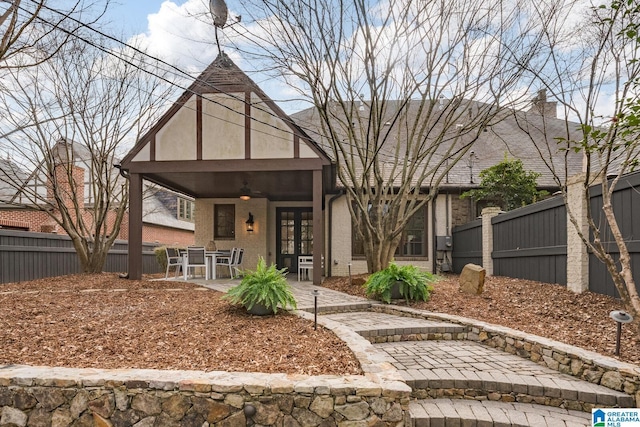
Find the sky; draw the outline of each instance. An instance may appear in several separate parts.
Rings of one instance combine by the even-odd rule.
[[[170,63],[187,72],[195,77],[213,61],[218,53],[215,43],[214,27],[208,22],[201,22],[192,14],[200,14],[203,20],[212,19],[208,13],[209,0],[150,0],[138,1],[116,0],[107,13],[106,20],[109,21],[108,32],[133,44],[138,43],[145,47],[150,54]],[[295,91],[284,83],[254,72],[250,64],[231,48],[224,49],[224,41],[223,48],[241,70],[245,71],[286,113],[292,113],[309,106],[305,103],[290,101],[296,97]],[[230,18],[238,14],[233,10],[238,0],[227,0]]]

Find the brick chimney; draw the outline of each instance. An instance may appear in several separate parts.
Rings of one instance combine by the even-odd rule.
[[[536,113],[548,117],[553,118],[557,118],[557,103],[547,101],[546,89],[539,90],[537,95],[532,101],[532,105],[528,112]]]
[[[75,210],[74,203],[77,203],[80,210],[84,210],[84,169],[78,166],[71,164],[60,163],[55,166],[54,173],[54,179],[55,183],[48,183],[47,196],[49,200],[54,200],[53,185],[57,186],[58,194],[62,197],[64,205],[71,211]],[[68,171],[71,171],[71,181],[70,183]],[[75,199],[77,196],[77,202]]]

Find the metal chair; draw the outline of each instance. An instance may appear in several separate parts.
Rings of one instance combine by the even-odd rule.
[[[208,265],[206,261],[205,252],[205,247],[187,247],[187,253],[186,268],[184,272],[185,280],[191,268],[198,267],[205,267],[205,278],[209,277],[208,270]]]
[[[219,265],[225,266],[229,268],[230,278],[234,278],[233,270],[232,270],[234,266],[233,265],[235,261],[237,254],[236,256],[238,249],[236,248],[232,248],[230,254],[228,257],[224,256],[217,257],[216,262],[216,266]]]
[[[298,281],[301,281],[301,278],[309,279],[309,273],[313,268],[313,256],[298,256]]]
[[[244,251],[243,247],[239,249],[237,249],[235,259],[232,263],[231,266],[235,272],[236,272],[235,277],[239,277],[241,272],[240,271],[240,267],[242,263]],[[233,275],[232,278],[234,278]]]
[[[178,275],[178,271],[182,268],[183,259],[177,248],[170,248],[165,248],[167,261],[167,266],[166,271],[165,278],[168,278],[168,274],[170,267],[175,266],[175,277],[179,276]]]

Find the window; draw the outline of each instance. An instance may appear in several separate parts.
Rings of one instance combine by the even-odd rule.
[[[178,219],[194,222],[195,204],[193,201],[188,200],[178,197]]]
[[[214,207],[214,238],[219,239],[235,239],[235,205],[231,204],[216,204]]]
[[[427,236],[426,232],[427,228],[426,213],[427,211],[425,206],[413,215],[406,226],[402,234],[400,243],[395,253],[395,258],[406,257],[423,257],[427,256]],[[353,256],[364,256],[364,243],[360,238],[355,227],[352,230],[352,252]]]

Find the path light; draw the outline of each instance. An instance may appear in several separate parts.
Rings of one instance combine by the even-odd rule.
[[[352,286],[352,282],[351,267],[352,265],[350,261],[348,264],[349,280],[349,285]]]
[[[317,318],[318,300],[318,296],[320,295],[320,291],[316,289],[315,289],[311,292],[314,298],[314,330],[317,330]]]
[[[620,351],[622,324],[625,323],[629,323],[633,321],[633,317],[628,313],[624,311],[615,310],[610,312],[610,316],[617,324],[617,331],[616,346],[615,355],[618,356],[620,355]]]

